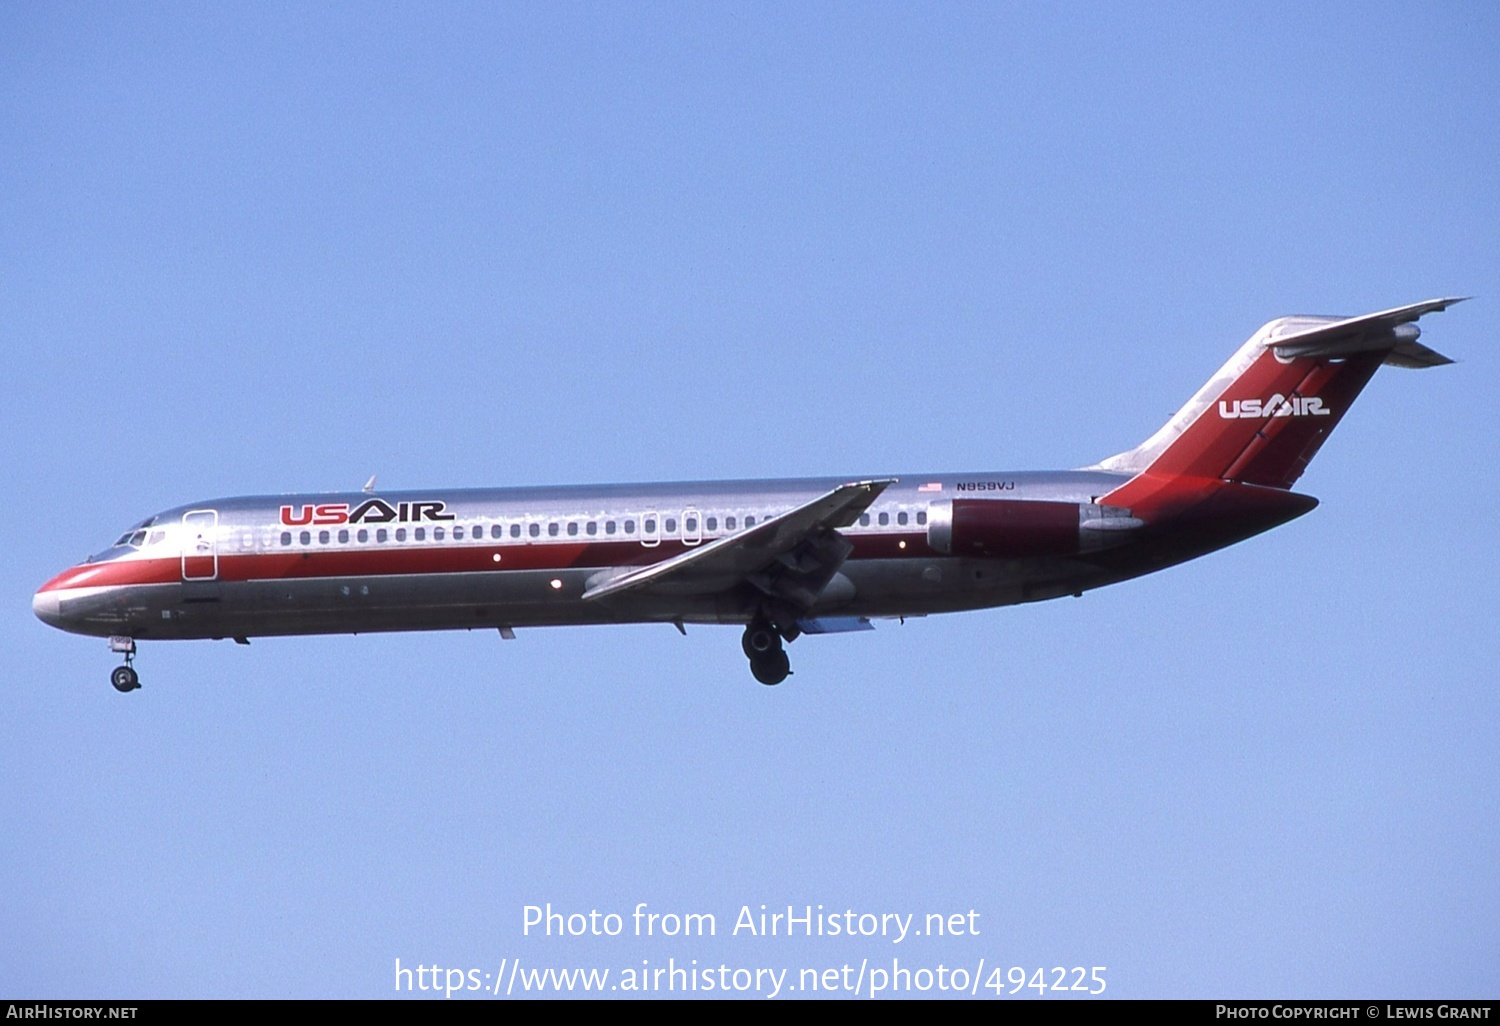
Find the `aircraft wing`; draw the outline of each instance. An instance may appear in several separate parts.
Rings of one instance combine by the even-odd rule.
[[[808,599],[828,583],[850,549],[848,541],[837,534],[837,528],[850,526],[895,478],[848,483],[750,528],[689,550],[673,558],[641,568],[630,568],[592,582],[581,597],[589,601],[643,589],[682,593],[703,593],[723,590],[743,582],[771,592],[773,581],[790,584],[790,578],[801,578],[799,592],[809,592]]]
[[[1444,310],[1467,297],[1437,299],[1357,317],[1336,320],[1269,339],[1265,344],[1283,357],[1292,358],[1303,356],[1345,356],[1360,352],[1387,349],[1386,363],[1406,368],[1423,368],[1448,364],[1454,361],[1416,342],[1421,333],[1413,322],[1425,314]]]

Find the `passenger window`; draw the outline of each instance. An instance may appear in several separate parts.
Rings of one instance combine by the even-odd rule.
[[[453,536],[454,540],[463,540],[465,536],[465,529],[461,526],[455,526],[453,529]],[[476,529],[476,536],[479,532],[479,529]]]
[[[340,544],[344,544],[348,543],[350,537],[348,529],[341,529],[338,533],[338,540]]]
[[[367,529],[360,529],[357,533],[356,537],[358,542],[362,544],[368,542],[369,534]]]
[[[578,526],[577,522],[569,522],[567,525],[567,534],[571,537],[576,537],[578,533]]]
[[[880,526],[887,526],[890,520],[888,512],[881,512],[878,517],[878,522]]]
[[[713,532],[717,530],[717,518],[712,516],[706,518],[705,524],[706,528],[709,532]]]
[[[416,527],[413,531],[413,537],[415,541],[425,541],[426,533],[425,527]]]
[[[860,515],[859,520],[860,525],[867,527],[871,524],[871,519],[869,513],[864,513]]]
[[[649,519],[644,522],[643,529],[649,534],[656,531],[656,521],[653,519]]]
[[[606,535],[613,535],[616,531],[616,524],[614,520],[610,520],[605,522],[605,531]]]
[[[685,518],[684,526],[684,530],[690,534],[696,532],[698,529],[698,523],[696,518]]]
[[[406,529],[404,527],[395,529],[395,540],[398,542],[402,542],[406,541],[407,533]]]
[[[548,523],[548,533],[549,537],[555,537],[559,535],[560,531],[560,526],[556,521]]]
[[[597,535],[598,531],[598,523],[591,521],[586,524],[586,533],[591,536]]]
[[[906,525],[908,522],[908,515],[906,511],[902,511],[897,514],[897,521],[898,525]]]
[[[498,540],[502,538],[503,534],[502,526],[499,523],[491,526],[491,538]],[[519,525],[512,525],[512,532],[514,536],[519,536]]]
[[[916,515],[916,521],[918,525],[925,525],[927,522],[927,513],[924,511],[919,511]]]
[[[311,532],[305,530],[300,532],[299,539],[301,545],[306,546],[311,544]]]
[[[725,522],[726,530],[732,531],[735,530],[736,524],[736,518],[732,515],[726,517]]]
[[[745,526],[747,528],[753,527],[756,523],[756,519],[754,515],[747,515],[744,520]]]
[[[529,525],[529,535],[533,538],[539,537],[540,533],[540,525],[534,522]]]
[[[280,538],[280,542],[282,546],[290,546],[292,542],[292,536],[291,532],[282,532]]]
[[[384,528],[378,528],[376,532],[376,541],[379,543],[385,543],[388,539],[388,531]]]
[[[627,519],[624,523],[624,533],[628,535],[635,533],[635,525],[633,520]]]
[[[675,532],[677,528],[675,518],[668,517],[665,522],[665,530],[669,533]]]
[[[434,540],[440,541],[444,539],[445,531],[443,527],[439,526],[434,528],[433,532]]]

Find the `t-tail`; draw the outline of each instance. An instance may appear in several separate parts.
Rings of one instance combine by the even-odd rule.
[[[1208,504],[1221,507],[1260,507],[1268,520],[1261,530],[1310,510],[1317,501],[1289,491],[1380,365],[1422,369],[1453,362],[1418,342],[1417,319],[1463,300],[1447,297],[1353,318],[1318,316],[1282,317],[1263,326],[1161,429],[1136,448],[1104,460],[1098,467],[1136,475],[1098,502],[1126,509],[1146,523],[1158,523]]]

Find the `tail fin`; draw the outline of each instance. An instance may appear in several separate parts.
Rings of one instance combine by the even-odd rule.
[[[1140,446],[1100,462],[1101,469],[1135,472],[1136,477],[1101,501],[1144,511],[1201,493],[1203,487],[1228,482],[1289,489],[1380,365],[1422,368],[1453,362],[1416,341],[1421,332],[1413,322],[1424,314],[1444,310],[1462,298],[1438,299],[1354,318],[1286,317],[1270,322],[1257,332],[1166,425]]]

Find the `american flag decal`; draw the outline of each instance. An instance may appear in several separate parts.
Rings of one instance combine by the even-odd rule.
[[[941,492],[943,485],[939,482],[929,482],[918,487],[918,492]]]

